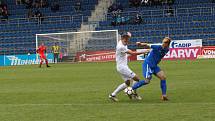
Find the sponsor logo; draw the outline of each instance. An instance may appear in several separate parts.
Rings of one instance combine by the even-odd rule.
[[[111,50],[109,51],[101,51],[85,52],[81,52],[77,53],[77,54],[76,56],[79,62],[91,62],[106,61],[114,61],[116,57],[115,56],[115,51]]]
[[[215,58],[215,46],[209,46],[205,47],[202,47],[202,51],[200,56],[197,57],[200,58]]]
[[[179,48],[175,49],[177,48],[171,48],[173,49],[169,49],[171,50],[166,54],[164,58],[167,59],[196,59],[197,57],[200,53],[200,48]]]
[[[22,59],[16,56],[6,56],[7,59],[10,60],[10,65],[21,65],[34,64],[38,64],[39,62],[40,61],[35,59],[37,58],[34,59],[30,59],[28,58],[26,59]]]
[[[34,64],[38,64],[40,60],[39,57],[38,58],[36,54],[27,54],[25,55],[10,55],[0,56],[0,58],[2,58],[0,62],[0,66],[7,66],[22,65],[27,65]],[[54,54],[50,53],[48,55],[47,53],[47,58],[49,63],[53,63],[53,55]]]
[[[202,55],[215,55],[215,48],[203,48],[202,53]]]
[[[184,59],[189,59],[193,60],[191,59],[196,59],[199,54],[200,56],[201,52],[201,48],[199,47],[191,47],[189,48],[170,48],[169,52],[165,55],[163,59],[165,60],[169,60]],[[144,60],[147,55],[138,55],[137,58],[137,60]],[[138,49],[137,51],[139,51]]]
[[[183,48],[198,47],[202,47],[202,40],[200,39],[194,39],[192,40],[173,40],[170,45],[170,48]]]
[[[192,44],[190,43],[178,43],[173,41],[171,44],[171,47],[174,48],[187,48],[192,46]]]

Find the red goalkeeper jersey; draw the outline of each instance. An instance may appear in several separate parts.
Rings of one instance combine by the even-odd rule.
[[[42,45],[38,47],[40,48],[37,49],[37,53],[41,54],[39,55],[44,55],[46,51],[46,46]]]

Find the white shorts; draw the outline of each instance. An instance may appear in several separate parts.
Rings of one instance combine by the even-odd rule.
[[[117,70],[118,72],[121,76],[124,81],[130,80],[136,76],[136,74],[127,66],[121,66],[117,67]]]

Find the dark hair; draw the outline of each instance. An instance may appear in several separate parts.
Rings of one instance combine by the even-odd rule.
[[[123,35],[122,34],[121,39],[126,39],[131,37],[128,35]]]

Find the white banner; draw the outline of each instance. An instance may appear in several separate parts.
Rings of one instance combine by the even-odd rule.
[[[191,40],[173,40],[170,45],[170,48],[183,48],[198,47],[202,47],[202,39],[195,39]]]
[[[202,47],[202,39],[195,39],[191,40],[172,40],[171,44],[170,45],[170,51],[164,58],[174,59],[170,56],[175,56],[174,53],[175,55],[175,51],[179,51],[179,57],[175,57],[179,59],[182,57],[180,57],[181,55],[187,58],[191,58],[190,56],[190,52],[191,54],[193,50],[191,49],[195,48],[200,47]],[[144,60],[147,55],[137,55],[137,60]],[[143,51],[146,49],[137,49],[136,51],[141,52],[139,51]],[[160,45],[163,43],[154,43],[156,44],[151,44],[154,45]],[[181,50],[176,49],[179,48],[185,48]],[[196,49],[194,55],[196,56]],[[183,55],[183,53],[187,54],[188,55]],[[198,49],[198,54],[200,50],[199,49],[199,48]],[[194,59],[193,57],[192,59]],[[172,54],[174,55],[171,55]]]

